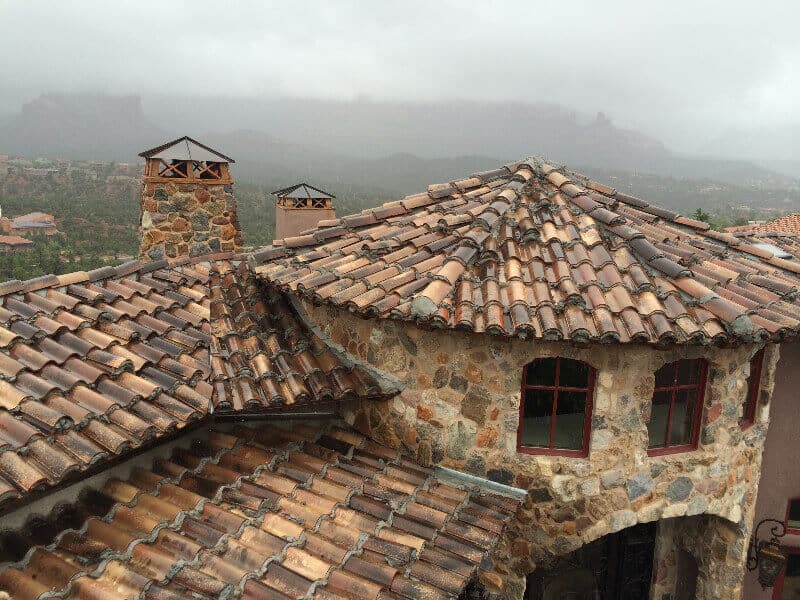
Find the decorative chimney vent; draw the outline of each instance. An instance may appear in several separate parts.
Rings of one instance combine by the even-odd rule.
[[[186,136],[139,154],[146,159],[141,200],[141,242],[139,256],[143,259],[177,258],[219,252],[239,251],[242,246],[242,236],[238,221],[229,166],[234,160]]]
[[[276,225],[275,238],[280,239],[297,236],[303,231],[315,227],[319,221],[336,218],[332,200],[336,197],[307,183],[301,183],[272,192],[277,197],[276,210]]]

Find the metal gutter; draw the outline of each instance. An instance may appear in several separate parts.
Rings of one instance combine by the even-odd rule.
[[[522,501],[527,497],[527,490],[492,481],[449,468],[440,466],[436,466],[433,471],[439,479],[446,483],[454,483],[458,485],[464,485],[496,493]]]

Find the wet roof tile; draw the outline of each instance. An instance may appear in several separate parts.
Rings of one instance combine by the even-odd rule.
[[[360,215],[338,219],[333,229],[323,224],[291,241],[253,254],[249,263],[264,282],[315,302],[338,305],[364,317],[409,320],[428,326],[490,332],[498,335],[622,343],[680,344],[749,342],[797,335],[800,330],[784,320],[772,320],[770,306],[774,299],[739,303],[727,292],[747,284],[757,293],[771,292],[796,310],[800,307],[800,243],[785,230],[743,238],[711,230],[707,224],[676,214],[562,168],[531,158],[451,183],[431,185],[426,192],[387,205],[391,210],[366,210]],[[670,312],[658,310],[671,293]],[[385,285],[396,278],[403,284]]]
[[[481,563],[518,509],[518,501],[477,488],[461,489],[440,482],[433,471],[414,465],[395,450],[372,443],[356,432],[305,421],[253,429],[239,428],[232,434],[211,431],[185,449],[177,448],[168,460],[156,460],[151,470],[135,469],[128,481],[108,480],[100,490],[86,491],[75,505],[57,508],[47,519],[37,519],[0,542],[0,589],[17,598],[35,598],[45,591],[57,596],[124,598],[167,590],[171,599],[239,595],[263,598],[307,597],[324,598],[453,598],[477,575]],[[348,486],[336,483],[337,473],[351,472]],[[42,477],[31,471],[25,479],[32,486]]]
[[[257,410],[274,409],[286,406],[317,404],[354,397],[380,397],[387,393],[368,372],[343,353],[335,350],[314,331],[301,309],[287,298],[284,292],[258,281],[244,264],[217,261],[210,274],[211,324],[213,339],[211,346],[211,362],[216,389],[220,392],[214,398],[217,410]]]
[[[137,263],[102,269],[80,277],[43,278],[2,288],[0,298],[0,453],[0,504],[24,500],[32,491],[40,491],[179,430],[206,417],[212,405],[219,410],[277,409],[292,405],[329,405],[329,401],[355,396],[378,397],[394,391],[377,385],[370,373],[324,341],[282,291],[257,281],[239,258],[224,254],[181,263]]]

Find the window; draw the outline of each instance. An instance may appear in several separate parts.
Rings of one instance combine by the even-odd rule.
[[[743,407],[743,411],[739,421],[740,426],[745,429],[752,425],[755,421],[755,415],[757,407],[764,355],[764,349],[760,349],[752,358],[750,364],[750,373],[748,381],[747,395]]]
[[[587,456],[588,446],[592,405],[592,396],[595,374],[595,370],[584,362],[560,358],[545,358],[536,360],[526,366],[523,373],[518,434],[518,451],[534,454],[554,454],[572,456]]]
[[[797,535],[800,535],[800,498],[790,499],[787,507],[786,526],[789,533]]]
[[[656,373],[651,415],[648,427],[650,456],[694,449],[697,445],[705,384],[707,364],[701,358],[690,360],[680,360],[663,366]]]

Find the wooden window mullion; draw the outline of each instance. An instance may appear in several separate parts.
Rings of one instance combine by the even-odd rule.
[[[554,441],[556,426],[556,419],[558,402],[560,370],[561,360],[559,357],[556,361],[556,368],[553,393],[553,398],[551,420],[549,448],[554,449]]]
[[[681,361],[676,361],[674,370],[672,390],[671,389],[669,408],[668,413],[666,434],[665,441],[665,447],[670,447],[671,445],[672,420],[674,411],[674,407],[677,390],[678,381],[679,363]]]

